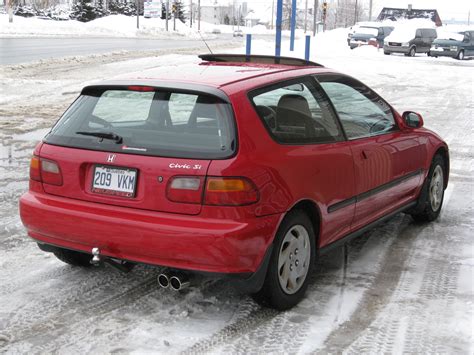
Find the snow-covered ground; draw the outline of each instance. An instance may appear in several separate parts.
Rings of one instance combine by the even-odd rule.
[[[337,250],[319,261],[305,300],[292,310],[282,313],[259,307],[248,296],[238,294],[227,282],[197,277],[190,288],[180,293],[159,289],[155,281],[159,269],[140,265],[128,274],[121,274],[110,268],[78,269],[66,266],[49,254],[41,252],[26,235],[17,213],[17,200],[28,184],[28,162],[33,147],[85,84],[119,75],[144,75],[148,72],[179,70],[179,66],[199,61],[193,53],[170,54],[140,58],[126,54],[68,58],[0,68],[0,350],[9,353],[220,353],[403,353],[424,354],[431,353],[472,354],[474,350],[474,291],[473,287],[474,265],[474,193],[474,122],[474,60],[458,61],[447,58],[388,56],[372,47],[349,50],[345,43],[346,30],[337,30],[316,36],[312,43],[312,60],[355,76],[376,90],[400,111],[411,109],[422,113],[427,127],[439,133],[450,145],[451,177],[440,219],[430,224],[415,224],[408,216],[400,215],[348,245],[348,262],[344,264],[343,250]],[[253,42],[254,53],[273,54],[272,43],[263,40]],[[303,41],[298,41],[294,55],[302,56],[304,49]],[[286,41],[283,54],[290,55]]]
[[[139,29],[137,29],[137,20],[135,16],[113,15],[101,18],[85,23],[74,20],[66,21],[60,21],[46,20],[39,18],[26,18],[19,16],[15,16],[12,23],[8,23],[8,15],[4,14],[0,14],[0,37],[82,37],[86,36],[95,37],[100,37],[153,38],[157,39],[174,38],[200,38],[200,34],[197,30],[197,23],[193,23],[193,28],[177,19],[176,24],[176,30],[174,30],[173,20],[168,20],[169,32],[165,31],[166,25],[166,21],[159,18],[144,18],[142,15],[139,20]],[[237,29],[237,26],[225,25],[216,25],[202,21],[201,24],[201,34],[207,37],[217,37],[211,33],[217,29],[222,33],[233,33],[234,28]],[[256,26],[251,28],[245,27],[240,27],[244,33],[261,34],[269,34],[273,32],[268,30],[263,26]],[[284,31],[285,35],[289,31]]]

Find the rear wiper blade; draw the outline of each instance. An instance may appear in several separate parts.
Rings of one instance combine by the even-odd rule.
[[[111,132],[110,133],[104,132],[91,132],[83,131],[79,131],[75,134],[90,136],[98,137],[100,138],[112,140],[116,142],[118,144],[123,142],[123,137]]]

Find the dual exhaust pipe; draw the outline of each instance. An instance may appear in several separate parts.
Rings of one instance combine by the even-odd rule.
[[[176,273],[172,275],[167,274],[169,273],[164,272],[159,275],[158,276],[158,284],[163,288],[169,288],[175,291],[179,291],[182,290],[190,285],[189,277],[186,275],[182,273]]]

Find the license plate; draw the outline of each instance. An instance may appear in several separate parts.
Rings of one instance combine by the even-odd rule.
[[[92,192],[102,194],[124,197],[131,198],[135,196],[137,173],[136,169],[95,165],[92,184]]]

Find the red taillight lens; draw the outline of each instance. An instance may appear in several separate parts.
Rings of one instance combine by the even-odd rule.
[[[184,203],[200,204],[202,200],[203,180],[205,179],[202,177],[181,176],[183,177],[175,177],[170,180],[167,186],[167,197],[170,201]]]
[[[254,184],[249,180],[245,178],[223,177],[211,177],[207,179],[206,185],[205,198],[204,203],[210,205],[224,205],[231,206],[252,204],[258,201],[259,197],[258,191]]]
[[[54,161],[33,156],[30,162],[30,179],[48,184],[57,185],[62,185],[62,175],[58,164]]]

